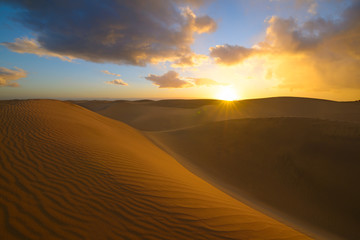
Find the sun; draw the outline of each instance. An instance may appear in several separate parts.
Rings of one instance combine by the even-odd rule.
[[[225,87],[220,87],[220,88],[216,95],[216,98],[221,100],[230,101],[238,100],[239,98],[239,97],[234,88],[230,86],[223,86]]]

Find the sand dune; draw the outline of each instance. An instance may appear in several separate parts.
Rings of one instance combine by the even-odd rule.
[[[75,105],[58,101],[46,100],[30,100],[26,101],[4,101],[0,103],[0,231],[0,239],[308,239],[304,235],[276,221],[230,197],[188,171],[172,157],[157,147],[136,130],[122,123],[109,119]]]
[[[173,100],[149,101],[73,101],[77,104],[103,115],[126,123],[140,130],[153,131],[176,129],[200,125],[209,122],[231,119],[247,118],[286,117],[301,117],[343,121],[360,122],[360,102],[338,102],[318,99],[287,97],[275,97],[277,98],[255,99],[245,100],[233,102],[228,102],[213,100]]]
[[[198,175],[204,178],[240,199],[242,198],[251,204],[260,203],[263,209],[276,210],[278,217],[290,219],[296,223],[319,233],[327,239],[333,239],[335,235],[342,239],[360,239],[360,205],[360,194],[359,190],[360,176],[360,124],[344,122],[299,118],[259,118],[255,119],[229,120],[220,122],[210,123],[197,127],[173,131],[152,132],[147,134],[155,141]]]
[[[204,122],[206,120],[204,116],[199,114],[197,108],[185,107],[174,107],[167,102],[141,101],[132,102],[130,101],[117,101],[113,102],[109,101],[86,101],[82,102],[74,102],[77,104],[102,115],[128,124],[140,130],[157,130],[172,129],[192,126],[196,124]],[[190,100],[191,105],[193,104]]]

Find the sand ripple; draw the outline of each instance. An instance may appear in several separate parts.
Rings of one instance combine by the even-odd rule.
[[[106,118],[75,105],[58,101],[46,100],[31,100],[27,101],[7,101],[0,104],[0,239],[7,239],[307,239],[304,235],[258,212],[235,200],[189,172],[170,156],[151,143],[136,130],[122,123]]]

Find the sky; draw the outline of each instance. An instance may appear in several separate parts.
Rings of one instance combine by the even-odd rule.
[[[201,98],[242,99],[281,96],[311,97],[342,101],[360,100],[360,1],[350,0],[186,0],[35,0],[0,0],[0,99],[54,98],[59,99],[128,99]]]

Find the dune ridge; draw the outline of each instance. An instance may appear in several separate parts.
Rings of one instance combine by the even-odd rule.
[[[310,238],[249,207],[222,192],[190,172],[181,165],[172,157],[157,147],[136,130],[120,122],[104,117],[73,104],[51,100],[29,100],[25,101],[4,101],[0,103],[0,228],[0,239],[308,239]]]

